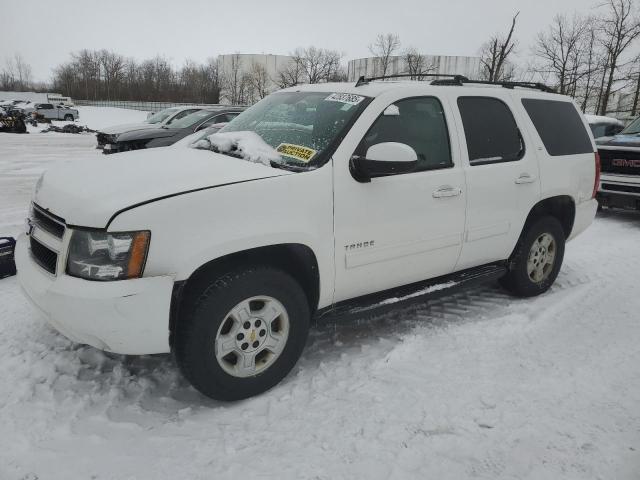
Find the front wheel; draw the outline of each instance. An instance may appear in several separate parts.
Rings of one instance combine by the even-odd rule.
[[[517,296],[526,297],[536,296],[547,291],[554,282],[560,270],[563,260],[565,245],[565,236],[563,228],[557,219],[553,217],[542,217],[525,228],[509,261],[509,272],[500,281],[501,285],[511,293]]]
[[[269,267],[245,267],[201,283],[198,288],[200,292],[194,304],[179,321],[174,345],[177,362],[184,376],[203,394],[218,400],[237,400],[260,394],[280,382],[294,366],[301,354],[305,344],[309,327],[310,311],[306,296],[298,283],[288,273]]]

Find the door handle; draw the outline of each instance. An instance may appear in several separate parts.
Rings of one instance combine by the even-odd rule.
[[[527,184],[532,183],[536,181],[536,177],[531,175],[527,173],[522,173],[515,181],[516,184]]]
[[[433,198],[440,198],[453,197],[461,195],[463,189],[459,188],[450,186],[442,186],[432,193]]]

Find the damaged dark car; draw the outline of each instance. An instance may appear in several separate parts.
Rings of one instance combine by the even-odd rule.
[[[201,130],[217,125],[224,125],[243,111],[245,107],[210,107],[190,114],[169,124],[158,128],[139,130],[120,134],[114,142],[104,145],[103,153],[107,154],[135,150],[165,146],[171,145],[185,137]]]

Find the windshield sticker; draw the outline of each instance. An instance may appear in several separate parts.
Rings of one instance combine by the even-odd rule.
[[[352,105],[356,105],[360,103],[366,97],[358,95],[346,93],[333,93],[324,99],[326,101],[331,101],[343,103]]]
[[[317,151],[310,148],[298,145],[285,143],[281,143],[276,149],[279,154],[285,156],[292,158],[304,163],[308,163],[315,155]]]

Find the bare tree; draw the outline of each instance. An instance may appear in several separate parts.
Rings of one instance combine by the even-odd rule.
[[[304,82],[303,77],[303,72],[302,61],[300,57],[292,57],[292,58],[285,68],[281,69],[277,74],[276,82],[280,88],[286,88],[298,85]]]
[[[607,5],[609,10],[607,15],[601,19],[600,24],[602,43],[606,52],[607,61],[605,65],[605,73],[602,86],[599,105],[599,111],[600,115],[606,115],[611,94],[618,70],[621,56],[640,34],[640,21],[633,0],[607,0]]]
[[[391,57],[400,49],[401,43],[398,35],[393,33],[388,33],[386,34],[378,34],[374,42],[368,46],[370,52],[376,58],[380,68],[379,69],[381,76],[387,75],[388,68],[390,63]]]
[[[271,82],[267,71],[264,65],[254,62],[253,62],[248,73],[248,80],[252,93],[251,104],[266,97],[269,93],[269,89]]]
[[[630,113],[633,118],[638,113],[638,109],[640,100],[640,55],[638,55],[630,62],[628,70],[628,80],[632,87],[632,100]]]
[[[32,70],[30,65],[25,62],[21,54],[17,53],[14,56],[14,60],[16,75],[17,76],[18,88],[21,90],[26,90],[31,83],[31,78]]]
[[[511,26],[506,36],[495,34],[482,46],[480,51],[481,73],[485,80],[492,81],[499,81],[509,77],[511,73],[511,71],[507,64],[510,55],[513,53],[516,43],[513,37],[515,29],[517,18],[520,12],[517,12],[512,18]]]
[[[340,62],[343,55],[336,51],[311,46],[307,48],[296,48],[291,55],[292,59],[290,65],[283,71],[279,73],[279,83],[289,86],[301,83],[308,83],[313,84],[335,80],[340,77],[341,67]]]
[[[117,99],[118,95],[118,89],[124,75],[125,59],[122,55],[105,50],[100,51],[100,60],[104,73],[104,83],[105,81],[107,99],[111,99],[113,93]]]
[[[575,15],[570,19],[563,15],[556,15],[548,29],[538,35],[534,49],[537,56],[541,63],[540,68],[554,76],[559,94],[575,94],[578,83],[586,73],[584,62],[587,50],[583,49],[584,39],[587,32],[587,24],[584,18]]]
[[[435,70],[435,66],[427,62],[427,58],[416,49],[414,47],[410,47],[403,53],[403,60],[406,68],[406,72],[410,75],[412,80],[422,80],[425,74],[429,73]]]
[[[222,96],[232,105],[237,105],[246,103],[247,78],[242,67],[242,59],[239,53],[231,56],[229,65],[222,65]]]

